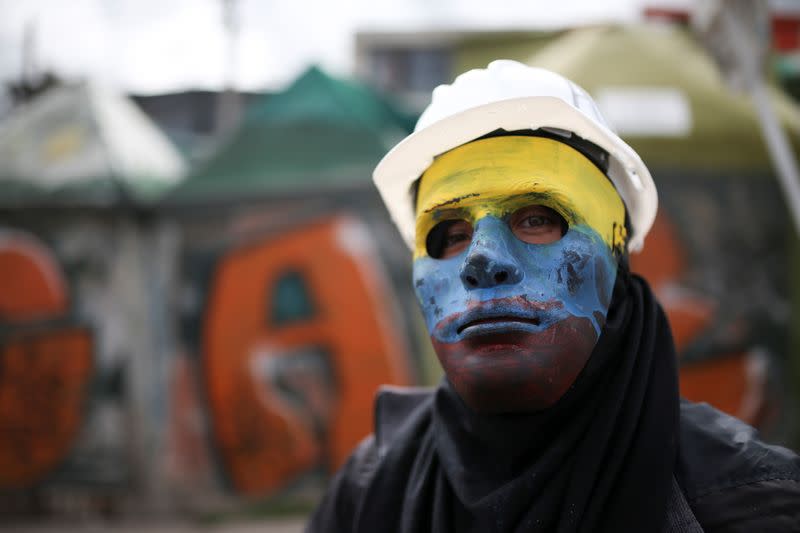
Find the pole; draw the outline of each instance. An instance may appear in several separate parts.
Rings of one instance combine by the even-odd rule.
[[[708,0],[697,7],[693,23],[728,79],[743,85],[754,105],[762,134],[797,233],[800,235],[800,175],[797,163],[786,134],[781,126],[770,101],[766,83],[762,74],[764,58],[769,46],[769,15],[767,2],[755,0]]]
[[[800,180],[796,158],[789,143],[787,136],[780,124],[769,99],[766,87],[762,80],[757,80],[750,88],[750,95],[759,117],[759,124],[774,166],[798,235],[800,235]]]
[[[241,118],[242,108],[239,95],[236,91],[235,84],[237,65],[237,56],[236,49],[239,27],[239,22],[236,0],[222,0],[222,9],[223,23],[226,39],[226,49],[224,71],[224,87],[218,101],[216,130],[219,135],[227,135],[235,129]]]

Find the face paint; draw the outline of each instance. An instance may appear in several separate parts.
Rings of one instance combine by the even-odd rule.
[[[547,138],[507,136],[479,140],[457,148],[437,158],[422,177],[418,193],[414,278],[415,287],[435,349],[450,382],[465,402],[479,413],[537,411],[552,405],[566,392],[586,363],[605,322],[616,273],[616,256],[625,249],[624,205],[608,179],[589,160],[568,145]],[[517,238],[508,224],[514,212],[529,205],[543,205],[557,212],[567,223],[568,229],[561,239],[545,244],[529,244]],[[436,259],[427,255],[427,236],[438,223],[450,219],[461,219],[472,225],[473,235],[467,247],[452,258]]]

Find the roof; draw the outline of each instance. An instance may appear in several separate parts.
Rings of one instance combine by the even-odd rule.
[[[146,203],[154,200],[180,180],[186,169],[180,155],[159,129],[125,96],[110,89],[87,83],[77,85],[55,87],[19,109],[0,125],[0,202],[1,206],[58,205],[110,205],[122,201]]]
[[[711,58],[686,29],[656,25],[637,26],[590,27],[573,30],[529,56],[526,63],[553,70],[573,80],[590,92],[608,121],[618,129],[620,134],[641,156],[649,167],[690,168],[719,172],[727,170],[759,170],[772,167],[762,136],[757,116],[747,95],[735,92],[728,86]],[[772,100],[796,150],[800,147],[800,110],[785,93],[773,88]]]
[[[284,91],[254,103],[247,111],[242,126],[209,162],[192,175],[169,196],[169,202],[213,201],[253,194],[266,195],[290,192],[319,192],[336,187],[369,183],[372,170],[383,155],[413,128],[413,118],[398,110],[375,91],[362,84],[331,77],[316,67],[311,67]]]

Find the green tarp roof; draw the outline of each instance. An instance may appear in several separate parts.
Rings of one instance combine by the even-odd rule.
[[[217,200],[255,194],[263,195],[304,191],[323,191],[327,188],[369,182],[373,168],[384,154],[413,128],[413,117],[401,112],[368,87],[354,82],[333,78],[313,66],[285,90],[254,104],[248,109],[242,126],[216,155],[169,195],[169,202]]]

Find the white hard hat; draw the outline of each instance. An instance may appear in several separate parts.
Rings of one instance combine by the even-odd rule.
[[[431,103],[422,114],[413,133],[396,145],[380,162],[373,173],[373,179],[392,218],[409,247],[413,247],[415,232],[415,212],[413,202],[413,184],[433,162],[436,156],[497,130],[513,131],[545,129],[570,132],[604,149],[610,156],[607,174],[625,204],[633,232],[627,245],[630,251],[639,251],[643,246],[644,238],[652,226],[657,210],[657,192],[649,171],[635,151],[610,129],[588,93],[571,81],[551,71],[532,67],[510,60],[496,60],[485,69],[475,69],[459,75],[451,85],[440,85],[433,92]]]

